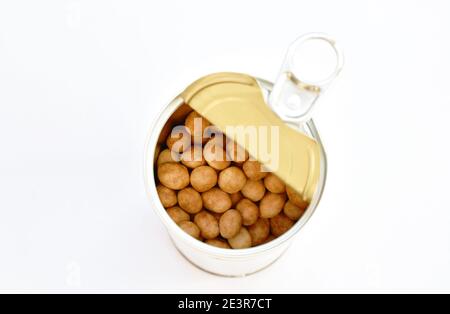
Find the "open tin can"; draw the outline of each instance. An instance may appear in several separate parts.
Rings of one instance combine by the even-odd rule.
[[[167,229],[174,244],[181,254],[194,265],[203,270],[217,275],[233,277],[243,276],[255,273],[267,267],[276,261],[292,243],[295,237],[311,217],[319,204],[325,185],[327,169],[326,156],[319,134],[310,115],[311,109],[318,97],[338,74],[342,67],[342,54],[334,41],[324,34],[309,34],[300,38],[291,46],[280,76],[275,84],[256,78],[258,84],[266,101],[277,114],[286,124],[316,141],[319,147],[320,161],[320,170],[315,191],[304,214],[291,229],[279,237],[265,244],[245,249],[231,250],[223,249],[208,245],[192,237],[183,231],[169,216],[158,197],[155,166],[161,134],[179,123],[192,111],[181,96],[174,99],[162,112],[156,120],[148,136],[145,149],[145,158],[144,173],[146,190],[153,207]],[[293,57],[299,46],[310,40],[320,40],[328,42],[337,54],[337,64],[335,70],[329,77],[319,82],[308,82],[298,80],[298,75],[293,82],[292,62]],[[296,95],[298,100],[302,100],[300,107],[287,104],[287,99],[292,99],[292,95]]]

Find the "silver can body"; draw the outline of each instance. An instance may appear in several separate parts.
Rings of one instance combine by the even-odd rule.
[[[276,261],[288,248],[299,232],[315,211],[320,201],[326,181],[326,156],[318,133],[312,120],[302,124],[292,126],[314,139],[320,144],[321,152],[321,169],[318,187],[311,203],[303,216],[288,232],[276,239],[266,244],[247,249],[237,250],[229,250],[213,247],[195,239],[184,232],[169,216],[159,200],[155,180],[155,155],[159,137],[162,130],[172,115],[183,103],[183,99],[177,97],[163,111],[156,120],[148,136],[145,150],[144,175],[146,191],[154,209],[166,228],[174,244],[181,254],[193,264],[203,270],[218,275],[232,277],[240,277],[255,273],[267,267]],[[269,94],[273,84],[262,80],[258,80],[265,94]]]

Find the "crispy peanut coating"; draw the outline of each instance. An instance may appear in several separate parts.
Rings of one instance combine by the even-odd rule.
[[[188,234],[197,239],[200,240],[200,230],[198,226],[192,222],[190,221],[183,221],[179,223],[180,228]]]
[[[201,232],[202,237],[206,239],[214,239],[218,237],[220,232],[219,228],[219,224],[214,216],[213,216],[209,213],[205,211],[202,211],[195,215],[194,220],[195,223],[199,228]]]
[[[268,237],[270,233],[270,223],[269,219],[259,218],[256,223],[255,223],[247,228],[251,236],[252,240],[252,246],[256,246],[264,243],[264,242]]]
[[[203,201],[201,195],[194,189],[190,187],[188,187],[178,192],[178,203],[180,207],[188,213],[191,214],[195,214],[201,211],[203,207]]]
[[[175,190],[180,190],[188,186],[190,182],[189,173],[186,167],[177,163],[164,163],[158,167],[158,178],[162,184],[170,189]]]
[[[286,189],[288,197],[291,202],[298,207],[302,209],[306,209],[309,205],[308,202],[304,201],[302,196],[299,194],[295,192],[295,190],[289,187],[286,188]]]
[[[305,211],[305,209],[299,207],[290,201],[289,201],[285,204],[283,212],[286,216],[295,221],[300,219],[303,215]]]
[[[225,169],[229,167],[231,163],[227,154],[223,147],[223,141],[214,138],[207,142],[203,150],[204,158],[208,164],[210,166],[215,169],[220,171]]]
[[[286,197],[282,194],[277,194],[269,192],[268,192],[261,201],[260,204],[260,216],[263,218],[272,218],[276,216],[282,211],[286,201]]]
[[[193,111],[186,117],[185,121],[185,125],[186,127],[189,131],[192,136],[195,143],[198,144],[204,143],[208,138],[208,137],[204,136],[208,133],[204,131],[211,126],[210,122],[197,113],[198,112]]]
[[[258,219],[260,215],[260,211],[257,205],[248,199],[242,199],[236,206],[236,208],[240,213],[243,219],[243,225],[248,226],[253,225]]]
[[[206,192],[202,193],[202,196],[204,207],[209,210],[218,213],[223,213],[231,208],[232,204],[231,197],[227,193],[223,191],[218,188],[213,188]]]
[[[224,249],[229,249],[231,248],[227,242],[223,240],[217,239],[211,239],[204,242],[206,243],[213,246]]]
[[[242,218],[240,214],[237,210],[231,209],[230,209],[221,216],[219,223],[220,233],[223,238],[228,239],[235,237],[239,232],[241,228],[242,224]]]
[[[251,236],[249,232],[245,227],[241,227],[241,228],[238,234],[234,237],[228,240],[229,245],[234,249],[241,249],[250,248],[252,244],[252,241]]]
[[[166,144],[169,149],[175,152],[181,153],[185,151],[190,148],[191,144],[191,135],[189,131],[186,127],[182,126],[181,126],[174,128],[173,132],[169,135],[166,141]]]
[[[282,235],[288,231],[294,224],[294,221],[293,221],[287,217],[284,213],[282,213],[270,219],[271,231],[274,236],[278,237]]]
[[[254,202],[259,202],[264,196],[266,192],[266,190],[262,180],[256,180],[258,181],[251,180],[247,180],[247,181],[243,188],[241,191],[242,195]]]
[[[167,210],[168,215],[171,217],[174,222],[178,224],[184,221],[190,221],[190,215],[179,207],[177,206],[169,208]]]
[[[264,170],[262,165],[258,161],[254,161],[248,160],[243,165],[243,169],[246,175],[250,180],[255,180],[253,181],[264,179],[268,174],[269,173],[262,170]]]
[[[230,194],[236,193],[242,190],[246,183],[247,179],[243,171],[236,167],[230,167],[220,172],[218,183],[220,188],[224,191]]]
[[[209,190],[216,186],[218,180],[218,176],[216,170],[208,166],[200,166],[192,171],[190,178],[190,182],[194,189],[201,193]]]
[[[286,186],[282,180],[278,178],[275,174],[271,173],[270,173],[265,177],[264,182],[264,184],[267,190],[273,193],[278,193],[276,194],[285,193],[286,189]]]
[[[172,152],[170,149],[166,149],[160,152],[157,162],[157,166],[159,166],[162,164],[170,162],[175,162],[175,163],[180,161],[180,154],[176,152]]]
[[[203,150],[201,146],[200,146],[194,145],[196,146],[193,146],[182,154],[181,159],[182,164],[189,168],[194,169],[198,167],[206,165],[206,162],[203,156]]]
[[[161,184],[157,186],[158,197],[159,196],[161,202],[165,208],[174,207],[177,203],[177,196],[175,191],[166,187],[165,186]]]

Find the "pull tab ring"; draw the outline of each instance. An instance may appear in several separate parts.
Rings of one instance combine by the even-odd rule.
[[[290,46],[279,76],[269,97],[269,103],[273,110],[284,120],[291,122],[303,122],[310,119],[312,109],[319,96],[322,95],[338,75],[342,69],[344,61],[343,53],[334,39],[327,35],[322,33],[311,33],[300,37]],[[315,41],[327,44],[327,49],[331,48],[335,55],[335,65],[332,73],[327,73],[324,78],[314,79],[309,79],[305,77],[305,71],[297,64],[301,55],[302,49],[306,47],[306,43],[312,42]],[[299,60],[303,62],[308,60]]]

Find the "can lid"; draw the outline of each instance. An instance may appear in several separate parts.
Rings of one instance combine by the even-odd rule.
[[[320,165],[320,152],[318,143],[314,140],[290,127],[272,111],[266,103],[261,89],[257,81],[252,77],[244,74],[230,73],[219,73],[202,78],[186,89],[181,95],[185,102],[214,125],[229,138],[235,141],[239,145],[246,148],[251,156],[263,164],[266,170],[273,172],[277,175],[289,186],[301,194],[306,201],[310,201],[315,191],[319,177]]]

